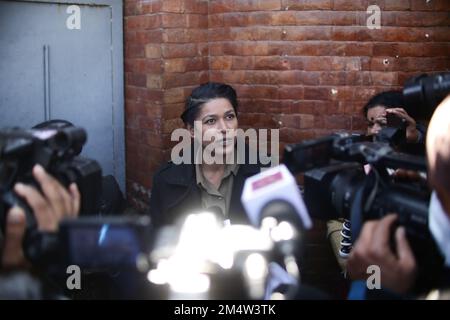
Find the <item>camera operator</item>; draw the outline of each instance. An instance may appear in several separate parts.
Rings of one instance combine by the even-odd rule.
[[[5,232],[1,246],[0,291],[0,297],[8,299],[19,299],[42,298],[42,292],[39,293],[40,281],[34,278],[28,271],[32,271],[32,267],[25,257],[23,252],[22,245],[26,227],[26,218],[24,210],[17,206],[10,208],[7,214]],[[40,185],[42,192],[40,192],[31,186],[19,183],[15,185],[14,190],[19,196],[26,200],[36,218],[37,224],[39,231],[48,232],[53,232],[57,231],[59,222],[64,218],[69,217],[77,217],[80,209],[80,194],[75,183],[72,183],[67,190],[55,179],[47,173],[40,165],[36,165],[33,169],[33,176]]]
[[[407,297],[415,283],[417,276],[417,263],[405,235],[405,230],[402,226],[395,230],[395,249],[391,248],[390,243],[391,232],[396,220],[396,215],[391,214],[378,221],[370,221],[364,224],[359,237],[350,255],[347,266],[350,277],[354,280],[367,280],[367,267],[371,265],[379,265],[381,272],[381,287],[391,292]],[[449,95],[438,107],[432,116],[426,139],[426,148],[429,167],[428,174],[430,187],[434,190],[429,207],[429,229],[445,261],[445,269],[442,274],[438,289],[447,289],[439,298],[449,298],[448,291],[450,287],[450,161],[450,99]]]
[[[406,129],[406,139],[408,143],[424,143],[425,133],[425,127],[417,123],[403,108],[403,96],[401,91],[387,91],[378,94],[371,98],[368,103],[364,106],[363,110],[364,116],[368,122],[367,135],[374,136],[380,132],[382,128],[386,127],[388,124],[388,115],[392,115],[403,121],[407,124]]]

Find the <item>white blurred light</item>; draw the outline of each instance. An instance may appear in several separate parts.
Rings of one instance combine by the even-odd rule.
[[[245,269],[246,273],[250,279],[258,280],[260,279],[264,279],[268,272],[266,260],[261,254],[257,253],[251,253],[247,258],[245,262]]]
[[[289,223],[285,221],[282,221],[278,226],[272,229],[271,235],[273,240],[277,242],[280,241],[290,240],[290,239],[294,238],[295,234],[295,230],[293,226]]]
[[[187,293],[194,294],[205,293],[209,291],[210,285],[210,280],[208,276],[203,274],[191,273],[193,274],[185,273],[180,273],[176,276],[171,278],[169,283],[172,290],[177,293]]]

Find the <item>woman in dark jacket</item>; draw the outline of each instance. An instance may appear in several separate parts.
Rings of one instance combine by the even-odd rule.
[[[210,210],[222,215],[224,220],[229,219],[231,223],[249,223],[240,199],[245,179],[260,172],[263,166],[258,161],[254,164],[249,164],[249,149],[245,147],[245,164],[234,161],[219,161],[208,165],[205,160],[199,158],[208,145],[214,146],[214,156],[224,159],[231,155],[236,154],[236,138],[235,133],[238,128],[237,108],[238,104],[235,90],[229,85],[218,83],[207,83],[195,88],[186,101],[186,108],[181,117],[192,138],[192,143],[196,138],[200,146],[197,153],[192,152],[192,161],[188,163],[175,164],[170,162],[163,166],[153,177],[153,186],[150,201],[150,213],[154,226],[158,227],[176,222],[178,218],[190,213]],[[194,132],[194,122],[201,123],[201,142]],[[208,131],[217,135],[215,140],[206,139],[204,133]]]

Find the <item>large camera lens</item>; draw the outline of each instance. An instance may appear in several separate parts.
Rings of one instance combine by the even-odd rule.
[[[336,175],[331,184],[331,200],[334,207],[338,213],[339,217],[350,218],[350,209],[354,198],[357,191],[360,187],[364,181],[365,175],[361,167],[357,167],[350,170],[343,171]]]
[[[81,151],[82,147],[87,139],[86,131],[81,128],[72,127],[66,128],[58,131],[55,135],[49,142],[50,146],[55,149],[62,152],[66,152],[68,150],[72,150],[73,155],[78,155]]]
[[[450,73],[443,73],[430,76],[425,74],[409,79],[404,86],[403,93],[405,104],[408,108],[408,112],[413,118],[424,119],[429,119],[438,105],[450,92]]]

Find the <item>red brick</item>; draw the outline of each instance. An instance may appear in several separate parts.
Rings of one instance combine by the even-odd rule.
[[[410,8],[410,0],[387,0],[389,1],[385,1],[384,8],[384,10],[402,11],[409,10]]]
[[[208,27],[211,28],[223,27],[224,25],[224,15],[222,14],[212,14],[208,15]]]
[[[365,27],[350,27],[340,26],[338,27],[334,27],[331,33],[331,39],[335,41],[367,41],[372,39],[375,35],[377,33],[382,30],[370,30]]]
[[[307,100],[329,100],[331,93],[330,94],[330,89],[322,87],[304,87],[304,99]]]
[[[283,87],[279,89],[279,98],[282,99],[286,99],[299,100],[303,99],[304,95],[303,88],[298,86],[283,86]]]
[[[331,89],[331,95],[334,100],[340,101],[344,101],[347,103],[352,100],[354,99],[355,91],[354,87],[350,87],[346,86],[348,87],[335,87]]]
[[[144,46],[139,44],[136,45],[130,44],[126,45],[125,46],[125,57],[130,58],[144,58],[145,54]]]
[[[395,72],[371,72],[370,74],[372,78],[372,81],[373,85],[377,85],[394,86],[398,84],[398,74]]]
[[[207,41],[208,37],[208,30],[202,29],[165,29],[162,34],[162,38],[165,43],[185,43],[202,42]]]
[[[346,73],[342,71],[340,72],[322,72],[320,75],[320,84],[329,86],[330,85],[345,85],[346,83]]]
[[[217,41],[228,41],[233,40],[233,37],[231,33],[231,28],[224,27],[226,28],[222,28],[210,29],[208,31],[208,41],[212,42]]]
[[[149,43],[160,43],[162,40],[163,35],[161,30],[145,30],[143,31],[136,31],[135,37],[136,37],[135,43],[145,45]]]
[[[373,44],[373,56],[389,56],[394,57],[399,53],[399,49],[398,49],[400,44],[382,43],[377,43]]]
[[[205,15],[208,14],[208,8],[209,2],[204,0],[191,0],[187,1],[184,1],[184,12],[188,13],[192,13]]]
[[[220,56],[218,57],[211,57],[210,60],[210,64],[209,66],[211,70],[227,70],[231,69],[232,63],[232,57],[228,56]]]
[[[183,103],[177,103],[173,104],[165,104],[164,106],[163,115],[164,119],[170,119],[179,118],[185,109],[185,104]]]
[[[140,59],[126,59],[125,62],[125,71],[127,72],[146,73],[144,72],[158,73],[158,74],[162,72],[161,60],[155,60],[157,59],[152,60]]]
[[[331,0],[282,0],[282,5],[284,9],[288,8],[288,10],[331,10],[333,6],[333,1]]]
[[[162,56],[165,58],[174,58],[189,57],[193,57],[198,55],[198,48],[196,44],[180,44],[177,43],[173,44],[163,44],[162,47]]]
[[[175,130],[180,128],[184,128],[184,125],[181,119],[179,118],[175,119],[165,120],[163,124],[162,133],[170,134],[171,133]]]
[[[147,79],[145,74],[132,73],[128,73],[130,74],[127,74],[127,79],[126,84],[128,85],[140,87],[146,87],[146,85]]]
[[[207,16],[203,15],[195,14],[190,14],[188,15],[187,16],[187,24],[188,28],[199,28],[204,29],[208,28],[208,20]]]
[[[254,69],[254,56],[248,57],[233,56],[232,59],[232,63],[231,68],[234,70]]]
[[[265,86],[261,85],[255,86],[249,86],[245,85],[247,86],[236,86],[235,90],[236,89],[238,93],[238,96],[244,98],[257,98],[257,97],[266,99],[270,98],[275,99],[273,98],[278,98],[278,88],[274,86]]]
[[[191,85],[194,85],[202,83],[207,82],[208,78],[208,72],[197,72],[175,73],[168,73],[164,74],[163,78],[164,88],[172,88],[183,87]]]
[[[318,85],[320,82],[320,72],[306,72],[302,71],[302,72],[297,73],[297,78],[298,84],[305,85]]]
[[[170,59],[166,59],[164,63],[164,68],[165,72],[170,73],[176,72],[178,73],[194,71],[202,71],[208,68],[207,58],[197,57],[195,58],[186,58]]]
[[[234,10],[233,4],[234,6],[234,1],[226,0],[216,0],[214,1],[210,1],[209,8],[209,13],[212,14],[219,13],[230,12]]]
[[[226,27],[246,27],[250,25],[251,25],[251,14],[242,13],[236,12],[232,12],[234,13],[227,13],[223,14],[223,26]]]
[[[162,9],[161,7],[162,12],[169,12],[182,13],[184,9],[183,3],[185,2],[182,0],[163,0],[162,3]]]
[[[259,0],[234,0],[233,9],[235,11],[257,11],[258,9],[258,4]]]
[[[372,88],[356,88],[355,91],[355,99],[359,100],[363,100],[367,101],[377,93],[376,89]]]
[[[330,40],[332,33],[332,28],[328,26],[317,26],[319,27],[306,26],[294,27],[288,26],[283,28],[283,39],[290,41],[296,41],[319,40]]]
[[[161,89],[163,85],[162,77],[161,75],[147,74],[146,79],[146,86],[147,88],[156,89]]]
[[[325,127],[328,129],[339,129],[350,130],[351,128],[351,118],[347,116],[343,115],[334,115],[330,116],[325,116]]]
[[[424,11],[430,10],[431,11],[450,11],[450,2],[446,0],[434,0],[427,3],[426,1],[415,0],[411,0],[411,10]]]
[[[401,14],[396,14],[395,25],[398,26],[426,27],[441,26],[449,26],[450,18],[447,12],[405,12]]]
[[[346,56],[372,56],[373,49],[373,45],[370,43],[365,43],[361,44],[357,43],[353,43],[351,44],[345,45],[343,49],[343,55]],[[339,54],[339,52],[336,53]]]
[[[161,16],[157,14],[153,14],[155,15],[135,16],[126,17],[125,22],[125,26],[126,30],[143,30],[159,28],[161,25]]]
[[[265,26],[270,25],[274,25],[273,20],[275,15],[280,14],[277,12],[252,12],[245,15],[241,14],[239,14],[239,19],[235,19],[236,23],[239,23],[235,25],[244,26],[254,26],[261,25]],[[231,22],[235,22],[232,19]]]
[[[356,11],[354,10],[360,11],[364,11],[367,9],[368,5],[368,1],[366,0],[354,0],[350,1],[346,0],[334,0],[333,3],[333,9],[337,11]]]
[[[281,0],[259,0],[257,6],[257,10],[280,10],[281,8]]]
[[[313,128],[314,126],[315,121],[316,117],[312,115],[306,114],[300,114],[299,117],[299,127],[297,128],[304,129]]]
[[[188,25],[187,16],[186,14],[170,13],[165,13],[161,15],[161,20],[162,18],[161,24],[163,28],[186,28]]]
[[[254,68],[256,69],[273,70],[285,70],[290,69],[288,60],[284,59],[281,57],[271,57],[257,56],[256,58],[255,56]]]
[[[161,45],[159,44],[147,44],[145,47],[145,57],[151,59],[160,58],[162,54],[161,49]]]

